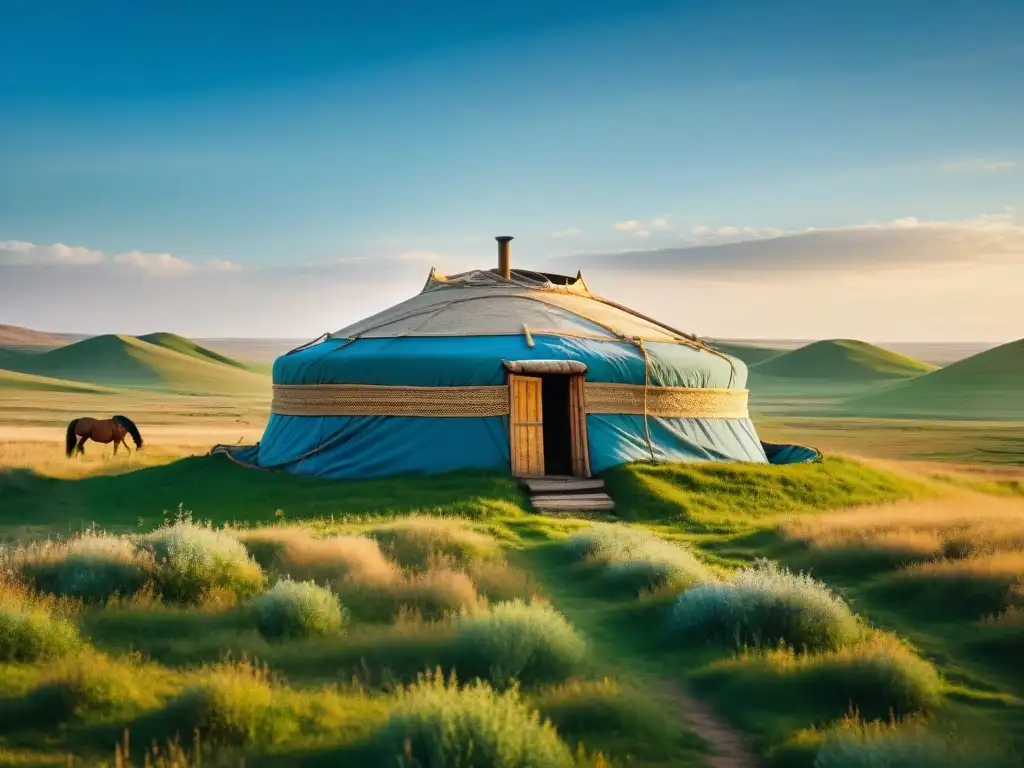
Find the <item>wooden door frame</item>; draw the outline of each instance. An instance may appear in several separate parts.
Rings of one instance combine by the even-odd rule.
[[[553,375],[566,376],[569,393],[569,406],[567,416],[569,420],[571,462],[573,476],[587,478],[592,477],[586,416],[585,387],[585,373],[547,373],[536,375],[508,373],[509,402],[509,423],[510,468],[514,476],[526,476],[517,474],[516,457],[516,424],[515,379],[520,378],[542,379],[544,375]],[[543,429],[543,399],[541,405],[542,431]]]

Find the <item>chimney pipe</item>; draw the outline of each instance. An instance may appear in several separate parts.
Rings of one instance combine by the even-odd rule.
[[[511,277],[510,254],[510,248],[509,244],[513,237],[511,236],[498,236],[495,238],[498,243],[498,271],[499,275],[508,281]]]

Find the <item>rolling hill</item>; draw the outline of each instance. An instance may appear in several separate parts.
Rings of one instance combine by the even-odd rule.
[[[933,371],[935,367],[919,361],[861,341],[840,339],[815,342],[791,351],[780,354],[753,366],[750,371],[758,376],[794,379],[811,379],[850,382],[886,381],[910,378],[923,375]]]
[[[780,348],[766,347],[744,344],[711,342],[711,346],[718,351],[736,358],[746,363],[748,367],[757,365],[777,356],[785,351]]]
[[[256,393],[270,389],[269,378],[234,366],[205,359],[129,336],[104,335],[91,338],[41,354],[24,355],[4,364],[8,369],[30,375],[117,387],[138,387],[190,394],[233,394]]]
[[[1024,339],[996,347],[882,392],[854,399],[845,404],[848,409],[880,416],[902,417],[924,417],[952,419],[1024,420]]]
[[[18,326],[0,324],[0,347],[10,349],[42,350],[56,348],[71,343],[74,339],[65,335],[48,333]]]
[[[0,391],[7,390],[15,390],[22,391],[26,390],[91,394],[109,394],[115,392],[112,389],[88,383],[71,381],[27,374],[8,370],[0,370]]]
[[[244,363],[221,354],[202,346],[187,338],[171,333],[159,332],[136,337],[142,341],[198,359],[230,366],[244,370],[251,368]]]

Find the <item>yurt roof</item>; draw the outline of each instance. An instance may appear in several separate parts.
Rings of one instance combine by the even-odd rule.
[[[592,294],[580,273],[576,277],[523,270],[509,270],[507,278],[498,270],[476,270],[447,276],[432,269],[422,290],[416,296],[335,332],[330,336],[337,339],[541,334],[609,340],[638,338],[647,341],[678,342],[703,346],[694,336],[675,330],[641,314]]]

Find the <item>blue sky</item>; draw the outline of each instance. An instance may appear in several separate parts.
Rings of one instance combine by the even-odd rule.
[[[1017,0],[978,2],[668,2],[664,1],[471,3],[453,2],[133,3],[0,1],[0,242],[14,255],[0,275],[0,321],[53,326],[79,321],[86,330],[114,330],[115,314],[43,315],[28,298],[83,283],[54,253],[55,243],[101,255],[90,263],[166,267],[174,262],[228,267],[239,291],[254,301],[288,285],[300,297],[299,265],[331,264],[331,272],[312,282],[364,286],[335,314],[257,324],[260,334],[304,335],[337,317],[336,327],[392,298],[370,280],[381,274],[415,290],[431,264],[492,266],[494,234],[513,234],[516,263],[572,256],[571,268],[606,270],[606,285],[619,285],[609,254],[668,248],[656,261],[666,276],[740,285],[791,261],[784,247],[755,252],[746,278],[689,266],[687,247],[720,247],[724,261],[737,241],[788,238],[809,228],[843,231],[910,219],[931,226],[961,226],[944,243],[977,236],[983,251],[998,220],[1000,284],[1019,261],[1024,193],[1024,4]],[[188,332],[237,332],[236,326],[204,303]],[[736,335],[757,335],[756,320],[710,317],[708,324]],[[803,337],[859,330],[850,317],[825,328],[808,327]],[[180,281],[149,289],[160,295],[190,290]],[[865,262],[872,267],[893,255],[883,248]],[[781,324],[763,332],[792,335],[796,326]],[[810,258],[828,265],[830,251],[816,251]],[[975,332],[1001,332],[987,319]],[[848,260],[835,268],[853,276]]]

